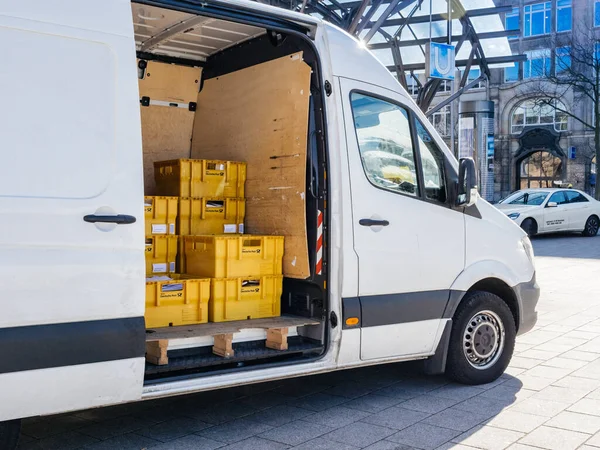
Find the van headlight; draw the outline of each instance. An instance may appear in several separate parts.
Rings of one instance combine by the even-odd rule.
[[[535,268],[535,262],[534,251],[530,240],[528,236],[526,236],[521,239],[521,243],[527,256],[532,264]]]
[[[510,214],[509,213],[507,217],[513,220],[516,220],[520,215],[520,213],[516,212]]]

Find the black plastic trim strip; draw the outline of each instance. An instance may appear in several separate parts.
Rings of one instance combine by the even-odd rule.
[[[342,298],[342,329],[353,329],[362,327],[361,310],[360,299],[357,297],[353,297],[349,298]],[[351,317],[355,317],[359,319],[358,324],[354,325],[347,325],[346,320]]]
[[[466,291],[451,290],[450,293],[448,303],[446,307],[442,318],[449,319],[453,318],[457,308],[460,303],[465,295]]]
[[[436,290],[434,291],[429,291],[409,293],[380,295],[374,296],[360,297],[361,311],[361,321],[362,327],[368,327],[388,325],[436,319],[442,319],[450,297],[450,290]]]
[[[15,327],[0,329],[0,348],[2,348],[2,362],[0,366],[0,374],[110,361],[141,357],[145,356],[145,322],[143,317],[128,318]]]
[[[467,215],[471,216],[478,219],[482,219],[482,216],[476,204],[464,208],[464,214]]]

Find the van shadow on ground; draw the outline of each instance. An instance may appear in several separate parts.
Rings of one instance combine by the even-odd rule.
[[[494,421],[497,415],[516,402],[522,387],[520,380],[506,374],[492,384],[480,386],[466,386],[454,384],[444,377],[422,375],[420,362],[375,366],[170,398],[116,406],[50,417],[24,420],[20,449],[134,449],[151,448],[160,450],[173,449],[275,449],[294,448],[315,450],[367,448],[373,450],[451,448],[458,443],[476,439],[481,426]]]

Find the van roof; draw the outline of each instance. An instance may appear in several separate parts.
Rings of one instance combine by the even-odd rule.
[[[202,62],[212,55],[232,46],[257,37],[265,33],[265,28],[218,19],[202,15],[202,8],[190,8],[186,11],[174,10],[168,2],[159,0],[150,5],[133,1],[131,5],[137,50]],[[266,16],[292,23],[304,30],[313,38],[316,33],[317,27],[323,23],[320,19],[304,14],[248,0],[212,0],[206,4],[217,8],[221,7],[229,9],[244,10],[255,15]]]
[[[137,52],[144,53],[148,52],[170,57],[181,58],[202,63],[213,54],[266,33],[265,28],[202,15],[201,7],[180,11],[171,9],[168,1],[153,0],[152,5],[133,2],[131,4]],[[404,92],[397,80],[385,66],[363,45],[354,37],[334,25],[312,16],[248,0],[208,0],[202,7],[210,7],[244,10],[251,14],[265,16],[295,24],[299,26],[314,38],[319,28],[326,37],[332,74],[350,79],[361,80],[397,92]],[[408,96],[407,101],[413,101]]]
[[[297,23],[316,26],[324,22],[320,19],[310,15],[298,12],[249,0],[211,0],[211,3],[224,5],[228,7],[235,6],[239,7],[241,9],[251,10],[264,13],[291,20]]]

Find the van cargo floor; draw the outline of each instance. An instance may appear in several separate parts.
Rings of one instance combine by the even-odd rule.
[[[253,365],[263,362],[272,362],[306,356],[315,356],[323,352],[323,346],[315,341],[299,336],[288,337],[288,350],[276,350],[265,348],[265,340],[233,343],[234,357],[226,358],[213,354],[211,346],[168,351],[168,364],[162,365],[157,365],[146,363],[145,375],[147,381],[163,374],[173,375],[183,372],[200,372],[231,367],[242,367],[246,365]]]

